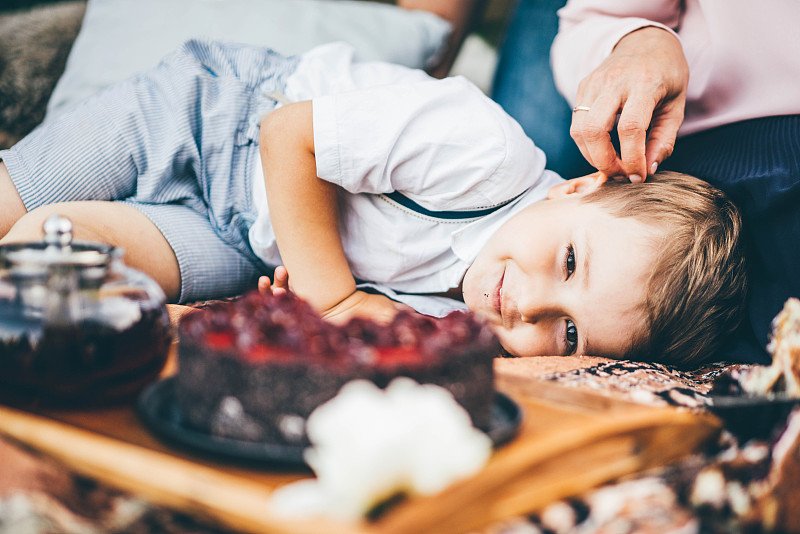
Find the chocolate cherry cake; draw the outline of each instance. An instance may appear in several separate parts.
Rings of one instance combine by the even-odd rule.
[[[233,302],[215,304],[184,317],[179,326],[179,371],[175,379],[176,402],[187,424],[204,432],[237,439],[290,444],[308,444],[304,429],[306,419],[316,407],[334,397],[345,383],[355,379],[366,379],[383,388],[396,376],[407,376],[422,384],[435,384],[446,388],[467,411],[476,427],[487,430],[494,393],[493,359],[499,352],[499,343],[486,325],[467,313],[455,312],[439,320],[403,310],[388,325],[356,318],[343,326],[336,326],[324,320],[304,301],[290,294],[272,295],[254,291]]]

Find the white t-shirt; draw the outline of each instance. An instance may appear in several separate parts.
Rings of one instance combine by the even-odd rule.
[[[295,72],[288,78],[284,94],[291,101],[313,100],[313,122],[317,176],[343,188],[340,229],[344,249],[354,276],[426,313],[439,316],[454,308],[453,302],[399,296],[385,288],[404,293],[440,293],[457,286],[465,272],[487,240],[510,217],[527,206],[546,197],[548,188],[563,180],[554,173],[544,170],[545,156],[524,133],[519,125],[472,83],[461,77],[436,80],[423,72],[392,64],[353,61],[353,49],[340,43],[320,47],[304,55]],[[260,161],[256,163],[253,195],[259,214],[248,235],[254,252],[268,265],[282,264],[270,222]],[[410,210],[382,194],[397,191],[431,212],[479,210],[509,203],[487,215],[464,219],[444,219]]]

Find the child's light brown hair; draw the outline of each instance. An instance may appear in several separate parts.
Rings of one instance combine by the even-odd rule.
[[[682,365],[695,365],[715,357],[723,341],[738,325],[742,317],[747,284],[744,246],[739,211],[723,192],[697,178],[675,172],[659,172],[641,185],[611,181],[583,197],[583,201],[598,204],[616,217],[632,217],[657,229],[662,238],[646,288],[645,314],[646,322],[644,330],[633,340],[628,353],[628,358]]]

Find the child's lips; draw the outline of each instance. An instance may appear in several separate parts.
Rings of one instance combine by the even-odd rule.
[[[493,293],[493,302],[495,309],[500,317],[502,318],[503,292],[503,285],[505,274],[505,267],[497,285]]]

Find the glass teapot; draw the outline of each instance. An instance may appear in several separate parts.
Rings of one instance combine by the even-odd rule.
[[[44,223],[44,241],[0,246],[0,399],[45,404],[79,404],[130,398],[157,375],[165,364],[172,338],[172,333],[163,291],[150,277],[123,264],[121,249],[104,244],[72,240],[72,221],[55,214]]]

